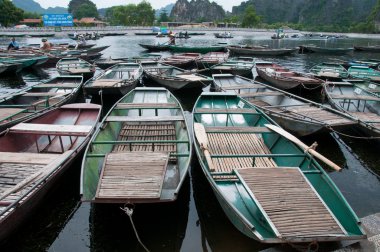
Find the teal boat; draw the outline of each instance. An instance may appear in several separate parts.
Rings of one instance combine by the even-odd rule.
[[[366,237],[358,218],[339,190],[316,160],[310,153],[317,155],[299,140],[277,126],[271,119],[246,101],[231,93],[212,93],[204,92],[198,99],[193,109],[194,129],[194,139],[195,149],[203,171],[225,213],[235,227],[244,234],[249,237],[264,243],[287,243],[337,241],[350,239],[355,240],[362,239]]]
[[[154,203],[174,201],[177,197],[188,171],[191,157],[192,149],[188,128],[181,106],[176,98],[167,90],[163,88],[136,88],[119,100],[104,118],[99,128],[91,140],[83,158],[81,177],[81,189],[82,201],[90,201],[96,203]]]
[[[203,54],[211,52],[221,52],[225,50],[225,46],[220,45],[202,46],[186,46],[174,45],[170,45],[168,49],[174,52],[179,52],[184,53],[188,52],[193,53],[201,53]]]
[[[367,92],[372,94],[378,97],[380,97],[380,84],[378,83],[372,82],[368,80],[354,79],[347,79],[343,81],[356,85],[355,86],[366,91]]]
[[[22,64],[22,68],[24,69],[25,68],[31,67],[37,63],[38,61],[37,59],[31,58],[23,58],[5,57],[0,57],[0,62],[3,63],[18,63]]]
[[[346,69],[340,64],[336,63],[328,63],[324,62],[314,66],[309,70],[314,76],[325,79],[332,80],[346,78],[348,77],[348,73]]]
[[[348,73],[350,77],[360,79],[364,79],[376,82],[380,82],[380,71],[378,71],[368,66],[352,66],[348,69]]]

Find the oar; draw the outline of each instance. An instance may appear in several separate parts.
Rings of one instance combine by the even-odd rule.
[[[210,170],[212,172],[214,172],[215,171],[210,154],[210,153],[208,150],[208,140],[206,132],[204,126],[200,123],[194,123],[194,132],[197,139],[203,151]]]
[[[341,171],[341,167],[340,167],[330,160],[325,157],[324,156],[313,149],[310,148],[300,140],[293,135],[279,127],[269,124],[265,124],[266,127],[286,138],[294,143],[315,157],[322,161],[326,164],[332,168],[337,171]]]

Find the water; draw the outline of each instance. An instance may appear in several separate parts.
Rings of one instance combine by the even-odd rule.
[[[0,247],[2,251],[144,251],[137,241],[128,216],[120,210],[121,205],[92,205],[88,203],[80,203],[79,192],[79,177],[81,156],[54,191],[48,197],[45,204],[39,208],[22,228]],[[138,205],[133,215],[133,219],[142,241],[152,251],[257,251],[271,246],[258,243],[246,237],[236,230],[224,214],[202,172],[196,157],[194,154],[189,178],[184,184],[177,202],[154,205]],[[308,144],[318,141],[319,145],[317,150],[345,168],[340,172],[329,172],[330,175],[360,218],[380,211],[380,178],[380,162],[378,158],[378,145],[372,142],[341,137],[334,134],[323,134],[302,139]],[[211,31],[204,36],[194,36],[188,40],[177,40],[177,44],[185,42],[190,44],[207,45],[219,42],[264,45],[275,47],[291,47],[303,44],[313,44],[334,47],[348,47],[354,44],[376,44],[376,40],[368,36],[339,40],[306,40],[290,39],[277,41],[268,39],[271,33],[236,33],[234,39],[215,39]],[[168,38],[140,37],[131,34],[121,37],[105,37],[93,43],[112,46],[103,52],[105,57],[125,57],[136,56],[143,52],[137,43],[147,43],[166,42]],[[380,54],[354,53],[342,56],[307,54],[273,58],[269,57],[261,59],[274,61],[282,65],[298,71],[306,71],[315,64],[337,58],[341,60],[375,58],[380,59]],[[57,75],[56,71],[52,68],[27,71],[18,76],[0,79],[0,94],[11,92],[37,83]],[[191,111],[199,92],[175,92],[186,111]],[[30,38],[19,38],[20,44],[39,43],[40,39]],[[105,102],[110,105],[115,101],[111,98]],[[327,245],[325,250],[333,249],[334,245]],[[8,40],[0,39],[0,43],[6,44]],[[168,52],[162,52],[163,56],[171,54]],[[317,100],[321,97],[312,97]]]

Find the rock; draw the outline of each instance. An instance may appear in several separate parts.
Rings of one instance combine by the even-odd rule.
[[[181,22],[204,22],[208,21],[211,22],[217,20],[222,20],[225,16],[225,12],[223,8],[219,5],[214,2],[210,3],[210,0],[192,0],[189,2],[186,0],[178,0],[174,6],[171,12],[170,16],[174,21]]]

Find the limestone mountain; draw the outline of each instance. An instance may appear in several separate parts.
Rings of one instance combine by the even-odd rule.
[[[67,8],[59,7],[50,7],[46,9],[42,7],[41,6],[40,4],[32,0],[12,0],[13,4],[17,7],[27,12],[42,14],[48,13],[57,14],[67,13]]]
[[[223,8],[219,5],[214,2],[210,2],[209,0],[191,0],[190,2],[186,0],[178,0],[175,4],[171,12],[170,17],[174,20],[178,22],[199,22],[220,20],[224,18],[226,14]]]

